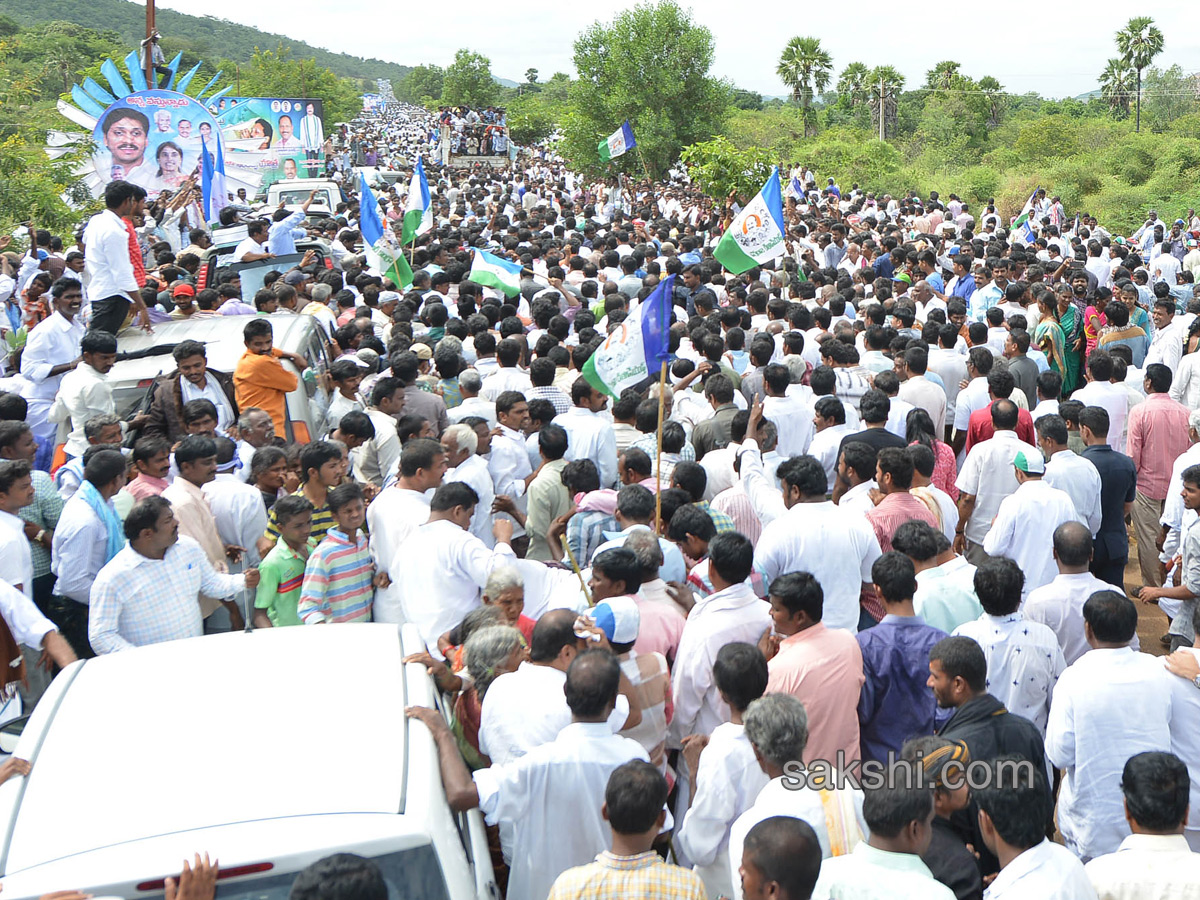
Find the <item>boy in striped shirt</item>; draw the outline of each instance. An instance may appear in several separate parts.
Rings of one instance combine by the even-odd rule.
[[[375,587],[385,587],[390,583],[386,573],[376,574],[366,539],[361,532],[365,517],[364,495],[358,483],[347,483],[334,488],[328,495],[328,504],[336,522],[310,556],[306,564],[297,613],[303,624],[358,622],[370,622]]]

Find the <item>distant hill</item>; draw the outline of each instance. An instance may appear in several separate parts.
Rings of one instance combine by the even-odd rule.
[[[412,67],[376,59],[366,59],[319,48],[283,35],[270,33],[210,16],[193,16],[166,9],[158,9],[156,16],[157,29],[166,37],[186,42],[197,55],[212,60],[219,58],[245,60],[251,57],[255,48],[273,49],[281,43],[291,47],[294,57],[310,58],[342,77],[369,80],[388,78],[395,84],[409,72]],[[24,26],[53,21],[64,21],[100,31],[115,31],[133,48],[145,35],[145,6],[125,0],[44,0],[35,4],[4,3],[1,12]]]

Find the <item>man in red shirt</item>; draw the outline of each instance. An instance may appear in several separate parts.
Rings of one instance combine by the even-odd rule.
[[[1015,381],[1011,373],[1005,368],[995,367],[987,376],[990,401],[988,405],[972,413],[970,417],[964,453],[969,453],[973,445],[992,438],[994,431],[991,416],[991,407],[998,399],[1010,399],[1015,387]],[[1028,410],[1018,407],[1018,419],[1016,432],[1020,440],[1032,445],[1036,445],[1036,436],[1032,416]]]

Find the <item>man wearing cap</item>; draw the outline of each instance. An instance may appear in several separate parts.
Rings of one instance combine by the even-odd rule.
[[[1045,463],[1040,451],[1019,447],[1010,459],[1018,486],[1016,491],[1003,499],[983,543],[983,550],[992,557],[1007,557],[1016,561],[1026,575],[1023,590],[1023,596],[1053,580],[1058,572],[1052,553],[1053,534],[1060,524],[1071,521],[1081,521],[1073,502],[1068,494],[1051,486],[1044,481]]]

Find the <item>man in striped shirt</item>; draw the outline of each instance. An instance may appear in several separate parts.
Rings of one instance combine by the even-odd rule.
[[[328,504],[337,524],[327,532],[326,536],[312,552],[306,564],[301,594],[297,606],[297,615],[304,624],[370,622],[375,587],[385,587],[390,583],[386,572],[376,575],[367,540],[360,532],[365,519],[365,505],[361,487],[356,483],[347,483],[329,492]]]

